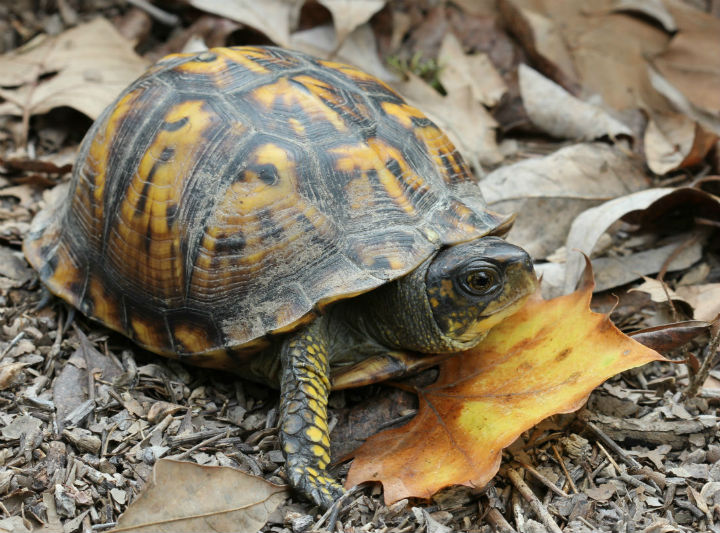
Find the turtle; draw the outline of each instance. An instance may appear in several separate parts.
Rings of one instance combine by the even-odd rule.
[[[328,471],[331,456],[326,407],[330,390],[396,377],[475,346],[494,325],[516,311],[537,286],[532,260],[523,249],[504,240],[513,219],[487,209],[477,178],[440,128],[383,81],[353,66],[276,47],[239,46],[168,55],[130,85],[95,121],[82,142],[67,190],[35,216],[22,248],[47,289],[88,316],[150,351],[199,366],[226,370],[280,389],[279,436],[288,484],[323,509],[329,507],[345,490]]]

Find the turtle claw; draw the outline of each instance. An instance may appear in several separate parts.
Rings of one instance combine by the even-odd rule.
[[[291,486],[298,492],[310,500],[324,510],[329,508],[340,498],[345,494],[344,488],[325,472],[309,466],[303,465],[288,466],[288,479]]]

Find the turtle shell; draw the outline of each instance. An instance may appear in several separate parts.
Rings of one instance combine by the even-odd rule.
[[[88,315],[158,354],[195,355],[194,362],[208,366],[228,366],[217,354],[247,352],[266,344],[269,335],[288,332],[313,319],[326,304],[362,293],[408,273],[440,247],[504,231],[507,219],[486,209],[478,185],[459,153],[437,126],[383,82],[351,66],[272,47],[236,47],[167,56],[124,91],[96,121],[82,143],[67,194],[35,219],[24,246],[26,255],[50,290]]]

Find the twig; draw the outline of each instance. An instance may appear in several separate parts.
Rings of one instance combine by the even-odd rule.
[[[0,361],[4,358],[10,350],[22,340],[26,334],[26,331],[21,331],[7,344],[0,354]]]
[[[186,451],[176,455],[171,458],[178,460],[182,460],[188,457],[192,453],[199,449],[215,442],[221,439],[226,434],[221,433],[209,438],[195,445]]]
[[[571,489],[574,494],[578,494],[578,491],[570,474],[567,469],[557,448],[555,444],[551,444],[551,448],[552,448],[558,462],[566,477]]]
[[[491,508],[486,516],[487,520],[493,527],[496,533],[517,533],[515,529],[509,524],[499,510],[495,508]]]
[[[531,466],[521,461],[516,460],[523,468],[530,473],[537,479],[553,492],[559,496],[563,497],[567,497],[569,496],[566,492],[559,488],[551,481]]]
[[[507,472],[509,479],[518,491],[529,504],[537,516],[552,533],[562,533],[560,528],[540,501],[530,488],[523,480],[519,473],[510,467]]]
[[[518,491],[514,490],[511,497],[512,510],[516,527],[520,531],[525,531],[525,518],[522,507],[521,502],[521,497]]]
[[[643,467],[635,459],[631,457],[614,441],[592,422],[589,421],[585,423],[596,435],[600,440],[621,458],[624,463],[633,468],[639,469]],[[599,443],[598,444],[600,448],[620,473],[620,470],[615,462]]]
[[[168,26],[178,26],[180,23],[180,18],[176,15],[167,12],[159,8],[145,0],[125,0],[130,4],[146,12],[161,23]]]
[[[334,501],[334,502],[314,525],[313,524],[312,530],[317,530],[324,524],[327,519],[328,525],[327,529],[330,531],[334,530],[337,519],[340,509],[345,502],[358,492],[365,488],[366,483],[362,483],[357,485],[356,485],[344,492],[341,497]]]
[[[718,327],[715,334],[704,351],[704,358],[700,368],[697,373],[691,376],[689,384],[685,392],[685,398],[691,398],[697,395],[698,391],[706,380],[715,363],[717,356],[718,349],[720,348],[720,327]]]

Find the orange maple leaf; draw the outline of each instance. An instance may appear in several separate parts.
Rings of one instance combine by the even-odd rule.
[[[593,289],[592,271],[587,268],[582,288],[572,294],[545,301],[537,292],[521,310],[494,328],[485,340],[475,348],[441,362],[438,381],[419,391],[420,405],[417,416],[405,426],[375,434],[353,453],[355,458],[347,477],[347,488],[365,481],[381,481],[384,487],[386,505],[407,497],[428,498],[442,488],[456,484],[481,487],[491,480],[500,466],[501,452],[523,432],[550,415],[574,411],[582,406],[593,389],[613,375],[651,361],[666,360],[660,354],[626,336],[613,325],[607,315],[592,312],[589,307]]]

